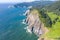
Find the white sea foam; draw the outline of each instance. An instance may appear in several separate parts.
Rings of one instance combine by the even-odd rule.
[[[27,10],[23,15],[25,16],[27,14]]]
[[[22,24],[27,24],[24,22],[22,22]]]
[[[26,11],[23,15],[25,16],[27,13]]]
[[[38,38],[38,40],[39,40],[39,39]]]
[[[31,11],[29,10],[33,7],[31,6],[27,7],[30,8],[22,15],[25,15]]]
[[[33,7],[31,6],[27,7],[30,9]]]
[[[23,29],[26,29],[26,32],[32,34],[31,30],[28,28],[28,26]]]
[[[26,29],[27,29],[27,27],[23,28]]]
[[[25,19],[23,19],[22,22],[22,24],[26,24]]]
[[[30,12],[29,8],[23,15],[25,15]]]

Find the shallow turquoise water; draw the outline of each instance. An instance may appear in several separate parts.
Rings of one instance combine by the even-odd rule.
[[[27,18],[26,17],[26,16],[23,15],[24,13],[27,9],[28,8],[9,8],[5,7],[7,8],[0,8],[0,40],[37,40],[37,36],[35,34],[31,34],[25,31],[27,30],[23,28],[27,27],[27,25],[22,23],[22,20]]]

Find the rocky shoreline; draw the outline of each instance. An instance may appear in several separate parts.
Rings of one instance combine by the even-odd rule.
[[[44,28],[43,30],[44,24],[40,21],[39,16],[40,15],[36,12],[33,13],[34,10],[30,11],[32,10],[27,10],[25,14],[26,14],[27,17],[26,20],[25,20],[28,25],[28,27],[26,27],[27,31],[31,33],[35,33],[39,38],[43,33],[44,35]]]

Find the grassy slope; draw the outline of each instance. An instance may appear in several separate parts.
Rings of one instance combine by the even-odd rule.
[[[52,21],[57,17],[59,17],[59,19],[54,25],[53,23],[52,28],[49,28],[50,31],[46,34],[47,37],[52,38],[59,38],[60,36],[60,24],[59,20],[60,20],[60,16],[58,16],[52,12],[47,12],[48,16],[50,17]]]
[[[55,19],[56,18],[58,17],[59,18],[56,22],[56,23],[51,25],[53,26],[50,28],[46,28],[50,31],[48,32],[42,36],[43,37],[47,39],[45,40],[52,40],[50,39],[56,40],[54,39],[58,40],[58,38],[60,38],[60,24],[59,20],[60,20],[60,16],[56,15],[57,14],[60,14],[59,11],[57,12],[56,10],[59,10],[60,8],[60,3],[59,5],[60,1],[58,2],[53,5],[48,6],[47,10],[48,8],[50,10],[51,8],[51,11],[46,13],[51,19],[52,21],[52,23]],[[44,19],[41,17],[40,19],[43,23]],[[53,6],[50,8],[48,7]],[[34,12],[37,11],[36,9]],[[56,12],[56,13],[55,15],[55,10]],[[42,15],[38,15],[40,16]],[[57,5],[57,6],[56,7],[56,5]],[[39,12],[38,11],[38,13],[39,13]],[[41,38],[41,37],[40,37],[40,38]],[[60,40],[60,39],[59,39],[59,40]]]
[[[59,18],[56,22],[55,24],[52,24],[52,28],[48,28],[49,30],[49,32],[43,36],[46,36],[44,37],[50,38],[56,40],[54,39],[58,40],[59,37],[59,40],[60,40],[60,21],[59,23],[60,19],[60,16],[57,16],[60,14],[60,1],[57,1],[57,2],[53,4],[46,7],[45,9],[49,11],[48,13],[47,11],[48,16],[51,18],[52,22],[56,19],[55,18],[59,17],[57,18]],[[57,13],[58,15],[56,15]]]

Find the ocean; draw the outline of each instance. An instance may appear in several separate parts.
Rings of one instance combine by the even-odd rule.
[[[9,5],[13,5],[11,4],[0,4],[0,40],[37,40],[38,37],[33,33],[31,35],[30,33],[26,31],[27,30],[23,28],[27,27],[27,24],[26,24],[22,21],[26,19],[26,17],[27,16],[23,15],[26,11],[27,10],[29,9],[26,7],[22,8],[24,7],[16,8],[8,8]]]

